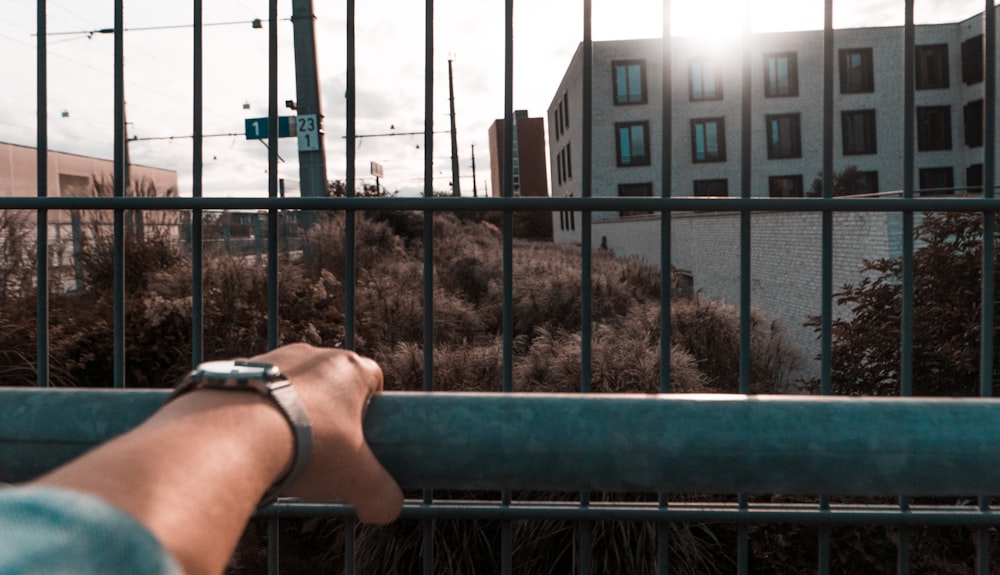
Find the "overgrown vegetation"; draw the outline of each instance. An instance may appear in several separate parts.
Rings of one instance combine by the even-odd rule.
[[[916,246],[913,263],[913,393],[917,395],[948,396],[979,396],[981,310],[983,217],[981,213],[927,213],[915,228]],[[851,316],[833,321],[833,386],[836,393],[852,395],[899,395],[903,261],[897,257],[863,262],[861,281],[845,285],[835,296],[837,304],[850,308]],[[997,392],[998,367],[994,365],[990,378],[993,394]],[[1000,358],[1000,340],[994,339],[993,355]],[[810,322],[818,326],[819,317]]]
[[[501,236],[496,226],[473,213],[434,216],[434,386],[441,390],[501,390],[502,278]],[[423,213],[377,212],[356,215],[356,348],[382,364],[388,390],[420,390],[423,376]],[[125,247],[126,383],[132,386],[172,386],[189,366],[191,354],[191,264],[183,233],[164,226],[146,226],[142,235],[128,232]],[[580,260],[579,247],[515,240],[513,274],[514,388],[519,391],[576,391],[580,380]],[[642,261],[594,252],[592,390],[600,392],[652,393],[658,389],[660,273]],[[112,245],[104,228],[96,226],[81,235],[79,287],[68,292],[55,284],[50,295],[51,371],[54,385],[107,386],[112,380]],[[345,340],[344,213],[316,215],[299,252],[284,254],[279,264],[279,341],[338,346]],[[266,273],[263,261],[252,256],[211,255],[204,263],[204,345],[206,358],[253,355],[266,349]],[[735,308],[718,302],[679,298],[672,303],[671,385],[677,392],[733,392],[737,391],[739,317]],[[7,213],[0,223],[3,251],[0,292],[0,367],[5,386],[35,384],[34,249],[29,220]],[[435,573],[491,573],[499,570],[500,523],[486,520],[435,522]],[[344,521],[329,519],[284,522],[282,566],[285,573],[338,572],[343,566]],[[576,559],[574,525],[559,521],[514,521],[514,571],[531,574],[573,572]],[[671,524],[671,569],[678,573],[725,573],[732,572],[737,534],[732,525]],[[655,526],[636,522],[594,522],[594,571],[609,573],[651,573],[655,564]],[[357,534],[357,570],[363,573],[409,573],[419,571],[422,535],[418,522],[402,521],[383,528],[362,527]],[[752,317],[752,378],[755,392],[785,392],[799,357],[779,325],[757,313]],[[815,529],[771,525],[754,527],[754,570],[763,573],[799,573],[815,564]],[[845,530],[834,539],[833,564],[841,572],[879,572],[892,534],[881,528],[864,528],[878,535],[859,539],[857,530]],[[260,544],[264,526],[253,522],[230,570],[234,573],[262,573],[265,563]],[[945,551],[935,546],[936,560],[950,566],[932,571],[955,574],[971,555],[971,537],[962,535]],[[595,498],[656,500],[650,494],[593,494]],[[496,497],[479,493],[435,493],[440,498]],[[515,494],[543,499],[572,498],[575,494]]]

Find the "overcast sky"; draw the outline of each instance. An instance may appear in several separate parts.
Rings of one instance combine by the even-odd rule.
[[[231,24],[205,27],[205,83],[204,128],[206,134],[236,134],[205,139],[205,195],[261,195],[267,191],[267,150],[260,142],[244,139],[244,118],[267,116],[267,29],[252,29],[251,20],[268,16],[267,0],[208,0],[204,8],[204,23]],[[134,30],[126,33],[126,94],[129,135],[141,139],[130,144],[132,162],[177,170],[182,195],[190,194],[192,95],[191,11],[190,0],[126,0],[126,28],[180,26],[161,30]],[[453,59],[462,193],[472,195],[471,150],[475,146],[477,184],[481,194],[489,181],[488,126],[504,114],[504,5],[500,0],[436,0],[435,5],[435,130],[448,131],[448,59]],[[49,140],[51,149],[111,159],[113,151],[113,37],[85,32],[113,26],[113,0],[49,0]],[[365,0],[357,2],[357,133],[364,135],[422,131],[424,105],[424,3],[417,0]],[[582,35],[582,0],[542,0],[515,2],[515,59],[514,106],[542,118]],[[0,141],[35,145],[35,0],[4,0],[4,16],[0,23]],[[345,121],[346,53],[344,0],[315,0],[316,29],[330,179],[343,179],[345,171]],[[361,137],[357,143],[357,178],[370,182],[369,161],[384,164],[384,184],[390,191],[419,192],[423,187],[423,136]],[[593,0],[593,36],[595,40],[660,37],[662,27],[662,0]],[[739,31],[743,0],[673,0],[674,34],[704,35]],[[823,0],[753,0],[754,32],[822,28]],[[902,25],[902,0],[839,0],[835,5],[835,27]],[[984,2],[977,0],[916,0],[916,23],[956,22],[982,11]],[[292,50],[291,0],[281,1],[279,102],[296,99]],[[450,180],[450,144],[447,133],[434,137],[434,188],[447,191]],[[279,175],[294,185],[298,178],[295,138],[281,141]]]

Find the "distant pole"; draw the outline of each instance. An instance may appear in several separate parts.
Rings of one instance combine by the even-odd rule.
[[[474,197],[478,197],[477,190],[476,174],[475,155],[474,150],[475,146],[474,143],[471,147],[472,166],[473,178],[473,191]]]
[[[450,108],[451,130],[451,140],[452,180],[453,184],[452,189],[452,196],[461,196],[459,180],[458,152],[454,94],[452,66],[452,60],[449,59],[448,63],[449,73],[449,86]]]
[[[292,20],[293,24],[296,78],[296,109],[298,114],[316,114],[321,128],[323,118],[320,103],[320,94],[316,53],[313,5],[312,0],[293,0],[293,9]],[[321,130],[318,135],[319,150],[299,151],[300,190],[303,197],[325,196],[327,184],[325,153],[325,143]]]

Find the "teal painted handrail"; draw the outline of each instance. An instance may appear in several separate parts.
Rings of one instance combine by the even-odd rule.
[[[524,489],[659,492],[954,496],[1000,494],[1000,399],[873,398],[717,395],[644,395],[385,393],[373,399],[366,417],[366,434],[378,457],[406,489]],[[0,481],[22,481],[140,423],[162,403],[167,392],[147,390],[56,390],[9,388],[0,390]]]

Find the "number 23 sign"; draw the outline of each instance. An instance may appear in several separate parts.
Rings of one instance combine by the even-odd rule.
[[[296,129],[298,141],[298,147],[300,151],[314,151],[319,150],[319,139],[320,133],[317,114],[305,114],[297,116],[297,122]]]

